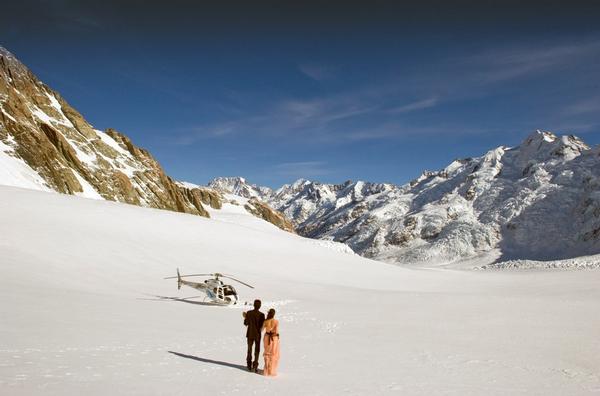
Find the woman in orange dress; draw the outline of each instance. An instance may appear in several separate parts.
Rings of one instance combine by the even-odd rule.
[[[279,323],[275,318],[275,310],[271,308],[268,312],[267,317],[262,328],[265,330],[264,341],[264,354],[263,354],[265,362],[264,369],[264,376],[276,376],[280,356]]]

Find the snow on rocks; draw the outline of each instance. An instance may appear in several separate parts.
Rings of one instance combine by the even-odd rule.
[[[15,155],[13,147],[5,143],[0,140],[0,179],[3,185],[19,187],[45,191],[51,191],[51,190],[37,172],[36,172],[26,163]]]
[[[213,188],[217,190],[229,192],[234,195],[246,198],[251,198],[253,197],[261,199],[266,194],[268,194],[272,191],[266,187],[261,187],[248,184],[244,178],[240,177],[220,177],[212,180],[208,185],[208,187]]]
[[[514,260],[502,261],[476,267],[474,269],[490,270],[497,269],[556,269],[571,270],[594,269],[600,269],[600,255],[592,255],[590,256],[585,256],[577,257],[561,260],[538,261],[534,260]]]
[[[214,183],[215,187],[223,190],[250,191],[290,218],[301,235],[345,243],[354,251],[364,256],[399,264],[446,264],[471,258],[499,248],[503,259],[559,259],[597,253],[600,249],[600,205],[595,192],[600,182],[600,162],[597,149],[591,149],[580,139],[571,135],[559,137],[550,132],[538,130],[529,135],[519,146],[511,148],[502,146],[489,151],[481,157],[456,160],[440,171],[428,171],[404,186],[363,182],[347,182],[335,185],[301,180],[273,191],[249,184],[242,178]]]

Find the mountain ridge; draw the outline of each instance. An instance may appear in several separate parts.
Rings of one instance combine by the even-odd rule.
[[[559,136],[547,131],[535,130],[516,147],[499,146],[479,157],[458,159],[439,171],[424,171],[420,176],[401,186],[388,183],[373,183],[361,181],[327,184],[302,179],[274,190],[264,190],[239,178],[218,179],[207,184],[220,191],[234,189],[241,194],[249,191],[289,217],[294,223],[299,234],[309,237],[346,243],[355,251],[364,256],[390,262],[409,264],[428,262],[444,264],[486,256],[488,261],[516,259],[561,259],[600,252],[600,191],[600,173],[599,148],[592,149],[580,139],[572,135]]]

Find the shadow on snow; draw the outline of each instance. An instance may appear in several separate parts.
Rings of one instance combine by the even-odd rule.
[[[191,301],[191,299],[197,298],[201,296],[198,296],[183,298],[164,296],[155,295],[152,297],[157,297],[152,299],[148,298],[142,299],[144,300],[157,301],[175,301],[182,302],[190,304],[208,306],[223,306],[226,304],[220,304],[211,302],[197,301]]]
[[[172,351],[168,351],[168,353],[184,358],[202,362],[207,363],[238,369],[243,371],[248,372],[246,366],[232,363],[215,360],[189,355],[184,354]]]

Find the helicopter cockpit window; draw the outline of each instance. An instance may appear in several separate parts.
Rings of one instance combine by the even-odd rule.
[[[236,291],[234,287],[230,285],[226,285],[224,288],[224,293],[226,296],[229,295],[235,295],[236,293]]]

